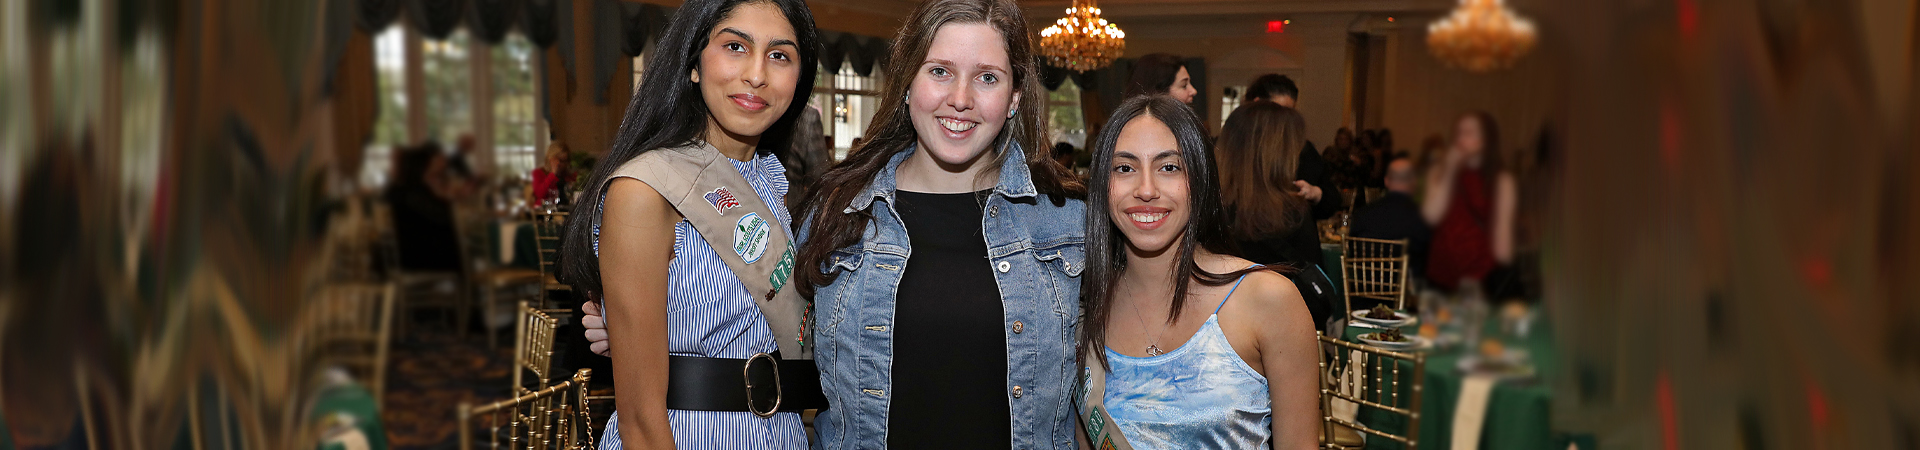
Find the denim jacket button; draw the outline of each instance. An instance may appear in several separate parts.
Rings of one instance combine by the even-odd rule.
[[[1001,261],[997,263],[996,268],[999,272],[1004,273],[1008,272],[1010,269],[1010,263],[1006,261]]]
[[[997,214],[998,206],[994,205],[989,208],[989,216],[997,218]]]
[[[1013,323],[1012,327],[1012,331],[1017,334],[1022,333],[1024,327],[1022,321],[1017,320]]]
[[[1023,395],[1023,387],[1015,385],[1011,390],[1013,398],[1021,398]]]

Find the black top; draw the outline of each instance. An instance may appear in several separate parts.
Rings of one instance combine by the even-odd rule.
[[[1337,288],[1330,285],[1319,285],[1331,283],[1324,271],[1340,270],[1338,267],[1322,267],[1322,254],[1316,228],[1311,222],[1305,222],[1284,233],[1269,235],[1256,240],[1245,240],[1237,242],[1241,252],[1240,256],[1253,262],[1271,266],[1286,265],[1296,269],[1289,276],[1295,283],[1309,309],[1317,328],[1323,328],[1332,311],[1340,309],[1332,303],[1340,299],[1334,295]],[[1312,282],[1315,286],[1303,285]]]
[[[1002,300],[992,272],[983,232],[982,204],[987,193],[932,194],[897,191],[896,209],[908,232],[911,252],[896,293],[892,379],[893,393],[888,419],[888,443],[890,448],[1007,448],[1011,442],[1011,424],[1007,383],[1007,352]]]
[[[1431,236],[1431,230],[1422,217],[1419,204],[1411,197],[1404,193],[1390,191],[1379,199],[1354,214],[1349,234],[1358,237],[1380,239],[1408,239],[1409,273],[1417,276],[1424,273],[1426,254]]]
[[[1314,220],[1325,220],[1346,207],[1339,191],[1333,181],[1333,169],[1330,164],[1316,148],[1311,141],[1307,141],[1297,158],[1296,178],[1319,188],[1323,191],[1321,199],[1312,206]]]

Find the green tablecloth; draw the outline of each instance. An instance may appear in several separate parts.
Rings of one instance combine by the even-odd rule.
[[[520,222],[508,227],[514,231],[510,241],[501,236],[503,227],[498,224],[490,224],[487,228],[489,236],[488,243],[494,247],[487,249],[497,262],[501,253],[497,246],[506,245],[509,241],[514,247],[512,261],[498,261],[502,266],[539,270],[539,251],[536,239],[536,231],[531,223]]]
[[[311,412],[315,420],[325,421],[328,417],[338,414],[350,421],[357,432],[363,435],[369,450],[387,450],[389,446],[377,404],[370,391],[357,384],[346,384],[326,388],[319,394]],[[317,448],[324,450],[347,449],[347,447],[337,442],[322,442]]]
[[[1551,429],[1550,413],[1551,389],[1540,381],[1549,377],[1558,357],[1553,342],[1551,323],[1540,313],[1527,338],[1503,337],[1508,348],[1523,348],[1528,351],[1536,368],[1536,377],[1524,380],[1506,380],[1496,383],[1491,393],[1481,434],[1480,449],[1491,450],[1521,449],[1532,450],[1565,448],[1566,437],[1556,435]],[[1427,353],[1420,426],[1417,438],[1420,449],[1449,449],[1451,444],[1455,410],[1464,374],[1457,367],[1458,361],[1476,346],[1464,346],[1434,350]],[[1401,435],[1406,428],[1404,417],[1368,407],[1362,407],[1357,418],[1363,425]],[[1369,439],[1367,448],[1390,449],[1403,448],[1397,443],[1376,437]],[[1342,339],[1358,343],[1358,336],[1375,330],[1349,326]],[[1489,319],[1483,336],[1498,336],[1498,319]],[[1400,395],[1411,396],[1411,389],[1403,387]],[[1414,335],[1416,327],[1405,327],[1404,332]],[[1402,370],[1412,371],[1411,363],[1402,365]]]
[[[1345,289],[1343,282],[1342,258],[1343,248],[1341,244],[1321,243],[1321,251],[1323,260],[1321,266],[1329,280],[1334,286],[1337,295]]]

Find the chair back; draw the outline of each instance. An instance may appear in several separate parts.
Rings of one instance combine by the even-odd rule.
[[[571,379],[495,402],[477,406],[462,401],[457,408],[459,443],[461,450],[474,448],[472,426],[477,423],[485,426],[488,448],[522,449],[559,450],[590,450],[596,448],[586,396],[592,370],[583,368],[576,372]]]
[[[305,306],[296,330],[306,360],[319,366],[336,365],[346,369],[372,393],[377,404],[381,401],[384,390],[391,342],[396,288],[393,283],[375,283],[358,282],[334,284],[325,287]]]
[[[564,224],[568,216],[568,212],[559,212],[547,213],[535,212],[533,223],[535,229],[536,241],[539,253],[539,262],[542,273],[549,279],[553,278],[556,273],[556,265],[561,242]]]
[[[536,233],[536,241],[539,254],[539,265],[543,282],[540,309],[557,309],[550,298],[549,291],[571,291],[571,286],[561,283],[557,279],[557,264],[565,222],[568,216],[567,211],[548,213],[538,212],[534,213],[534,225]]]
[[[1353,310],[1353,299],[1358,298],[1370,299],[1388,303],[1396,310],[1405,309],[1406,286],[1408,277],[1407,239],[1384,240],[1348,236],[1342,242],[1343,249],[1341,263],[1345,305],[1341,318]]]
[[[1334,350],[1330,356],[1326,351],[1318,352],[1321,378],[1320,395],[1323,427],[1322,436],[1335,436],[1340,426],[1368,435],[1376,436],[1400,443],[1410,450],[1417,448],[1426,355],[1385,350],[1376,347],[1348,342],[1316,333],[1323,346]],[[1400,434],[1368,427],[1355,421],[1342,418],[1333,413],[1336,399],[1358,404],[1362,409],[1373,409],[1404,417],[1405,431]],[[1345,447],[1331,442],[1323,442],[1323,447],[1332,449]]]
[[[558,321],[525,301],[520,301],[518,308],[518,317],[516,321],[516,336],[511,395],[524,395],[530,391],[523,375],[531,373],[536,386],[545,386],[549,380],[555,332],[558,325]]]

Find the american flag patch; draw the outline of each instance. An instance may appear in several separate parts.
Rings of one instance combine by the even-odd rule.
[[[704,194],[704,198],[713,205],[718,213],[724,215],[727,210],[740,206],[740,204],[734,195],[724,187],[720,187]]]

